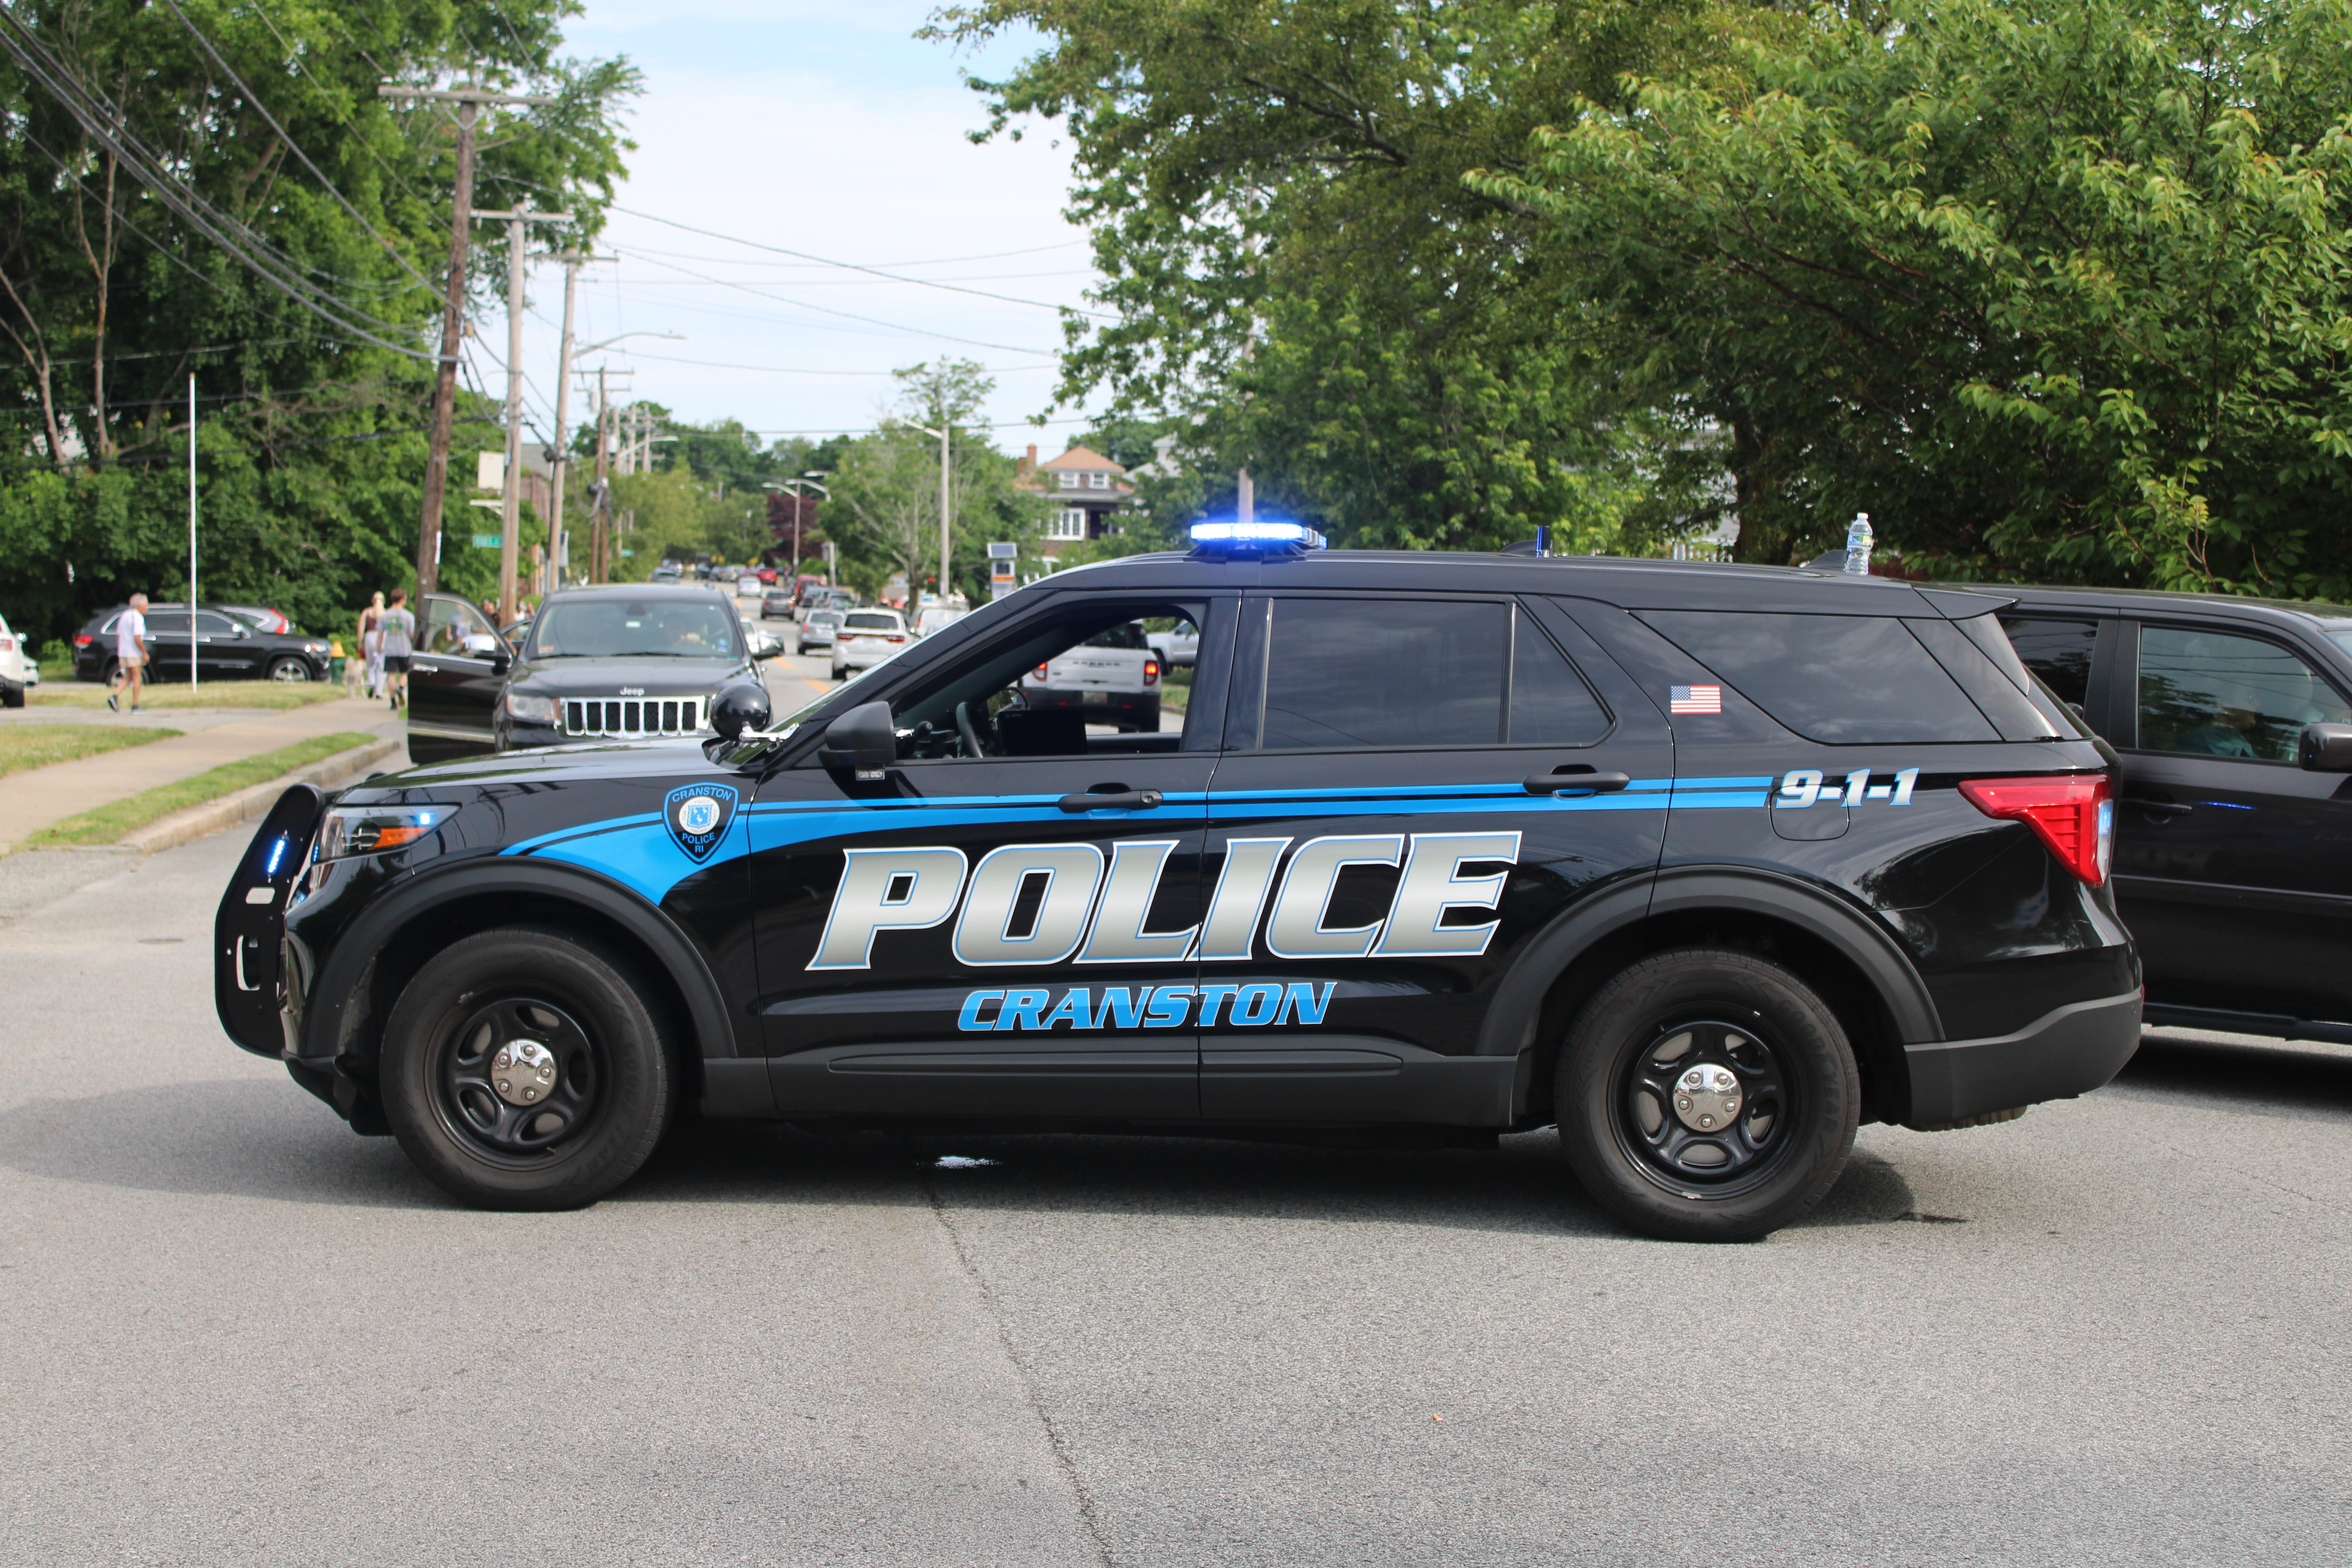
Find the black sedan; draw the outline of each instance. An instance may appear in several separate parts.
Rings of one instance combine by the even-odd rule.
[[[198,605],[192,628],[188,607],[184,605],[152,605],[146,611],[147,678],[169,682],[189,679],[192,651],[199,679],[265,679],[293,682],[325,680],[331,671],[329,641],[295,632],[271,634],[217,606]],[[121,671],[116,654],[116,623],[129,607],[120,605],[94,616],[74,637],[74,668],[78,679],[112,683]]]
[[[494,637],[456,637],[452,647],[432,635],[412,663],[409,751],[419,763],[558,744],[582,739],[644,739],[709,734],[710,701],[717,690],[736,679],[760,679],[732,600],[708,586],[637,584],[566,590],[542,603],[517,655],[510,658]]]

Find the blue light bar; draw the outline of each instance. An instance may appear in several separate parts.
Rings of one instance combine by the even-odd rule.
[[[1276,520],[1260,520],[1249,521],[1199,521],[1191,525],[1190,535],[1197,546],[1223,546],[1229,550],[1271,547],[1312,550],[1326,548],[1328,542],[1319,532],[1298,522]]]

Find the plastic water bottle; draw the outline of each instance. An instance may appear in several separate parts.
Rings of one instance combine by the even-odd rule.
[[[1850,525],[1846,540],[1844,571],[1848,574],[1869,574],[1874,535],[1867,512],[1857,512]]]

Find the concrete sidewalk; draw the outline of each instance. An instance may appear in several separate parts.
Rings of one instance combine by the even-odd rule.
[[[378,701],[342,699],[279,712],[250,712],[193,727],[212,717],[201,709],[158,716],[168,727],[190,729],[182,736],[0,778],[0,854],[31,834],[66,817],[160,785],[324,734],[351,731],[404,740],[404,719]],[[407,765],[404,752],[381,764],[389,772]]]

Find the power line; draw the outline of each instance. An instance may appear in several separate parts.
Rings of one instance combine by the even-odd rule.
[[[893,330],[903,333],[1023,354],[1037,354],[1046,352],[1018,345],[1011,345],[927,331],[858,314],[769,294],[751,286],[707,277],[674,263],[640,256],[645,259],[714,285],[729,288],[777,303]],[[613,247],[625,257],[635,253],[617,246]]]
[[[1047,246],[974,255],[865,264],[873,267],[905,267],[955,264],[1037,254],[1075,247],[1087,244],[1086,240],[1072,240]],[[648,249],[648,254],[675,257],[679,259],[718,262],[739,261],[739,258],[711,257]],[[809,262],[759,263],[743,262],[747,265],[831,267],[834,263],[813,261]]]
[[[778,374],[872,378],[891,376],[897,373],[887,370],[862,371],[824,370],[781,366],[732,363],[687,359],[625,350],[625,357],[699,367]],[[1006,374],[1055,367],[1058,362],[1047,361],[1032,365],[982,367],[990,374]]]

